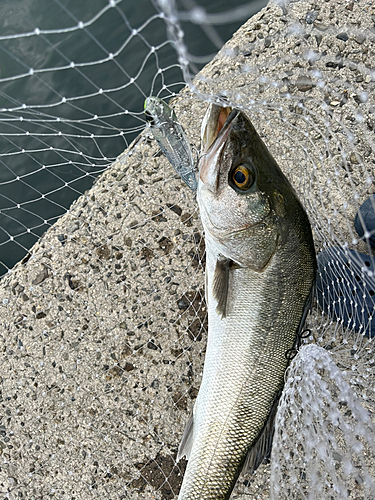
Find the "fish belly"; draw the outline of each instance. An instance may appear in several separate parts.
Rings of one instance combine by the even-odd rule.
[[[276,257],[263,273],[258,273],[249,269],[236,269],[231,273],[228,296],[228,310],[225,319],[216,314],[216,304],[211,294],[213,272],[216,256],[207,251],[207,289],[209,334],[203,376],[193,415],[193,444],[180,494],[178,500],[211,500],[228,499],[249,452],[254,446],[268,420],[270,413],[284,383],[284,375],[288,362],[284,353],[293,346],[306,298],[294,296],[288,283],[288,273],[280,272],[280,263]],[[301,304],[296,304],[297,298]]]

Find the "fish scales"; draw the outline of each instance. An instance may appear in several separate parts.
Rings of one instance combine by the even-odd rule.
[[[263,428],[273,402],[283,383],[284,372],[287,366],[286,351],[292,347],[295,340],[295,331],[291,330],[290,325],[298,326],[303,309],[293,314],[279,314],[276,319],[269,304],[284,305],[287,312],[296,299],[295,294],[289,294],[289,289],[296,289],[296,283],[279,273],[279,264],[286,265],[275,258],[262,276],[251,270],[234,270],[233,280],[236,284],[237,295],[233,303],[232,311],[221,321],[210,307],[208,319],[210,325],[202,385],[197,399],[194,426],[199,445],[195,446],[189,460],[194,465],[186,471],[186,488],[182,492],[181,498],[198,499],[211,499],[228,498],[219,492],[231,489],[241,469],[249,448]],[[209,252],[207,258],[208,290],[211,283],[217,254]],[[292,272],[295,263],[292,259],[289,263]],[[208,293],[208,302],[213,301],[212,295]],[[252,284],[251,292],[247,289],[250,280]],[[233,317],[242,319],[233,323]],[[201,496],[207,491],[207,496]]]
[[[219,132],[215,129],[206,140],[206,158],[201,165],[198,199],[206,240],[206,297],[208,305],[208,340],[202,382],[194,408],[190,435],[185,438],[178,455],[188,455],[188,464],[178,500],[228,500],[249,453],[249,469],[254,470],[268,450],[267,446],[260,449],[262,431],[266,429],[272,440],[272,426],[267,428],[284,384],[284,376],[288,363],[286,352],[294,346],[310,303],[316,268],[315,255],[310,228],[306,215],[290,185],[246,117],[236,116]],[[229,186],[228,196],[223,194],[228,188],[228,175],[236,164],[242,164],[243,154],[252,156],[252,161],[258,170],[267,166],[271,171],[267,175],[257,172],[257,193],[251,191],[244,210],[255,206],[258,216],[252,213],[244,227],[244,215],[234,196],[235,191]],[[215,290],[215,275],[228,268],[225,311],[216,309],[222,301]],[[221,164],[216,180],[210,171],[215,162]],[[217,205],[225,203],[229,211],[227,222],[223,222],[225,207]],[[220,122],[217,109],[210,109],[216,123]],[[231,260],[228,266],[218,266],[218,262],[225,258]],[[246,241],[252,241],[245,256]],[[274,251],[268,255],[273,241]]]

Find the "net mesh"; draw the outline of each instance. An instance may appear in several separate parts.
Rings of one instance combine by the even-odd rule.
[[[271,478],[273,498],[299,498],[303,499],[322,498],[352,498],[354,491],[357,498],[359,489],[364,498],[371,498],[374,488],[373,478],[369,472],[374,451],[374,428],[368,408],[364,408],[359,398],[325,349],[315,345],[303,346],[289,370],[287,381],[281,402],[276,425],[276,437],[273,450]]]
[[[263,463],[255,475],[241,474],[231,498],[372,498],[374,494],[374,383],[373,330],[375,261],[370,243],[375,230],[361,217],[362,239],[353,226],[358,207],[374,192],[374,8],[372,2],[275,2],[245,22],[265,1],[229,7],[225,2],[211,6],[189,1],[158,0],[130,7],[123,1],[72,2],[56,0],[36,5],[26,1],[1,5],[0,136],[0,259],[4,275],[1,287],[2,396],[0,418],[0,494],[11,499],[177,498],[186,462],[175,463],[178,445],[199,388],[204,360],[207,323],[204,287],[205,245],[195,199],[168,164],[144,123],[143,102],[146,96],[157,95],[170,100],[192,146],[200,150],[199,127],[208,103],[223,99],[246,112],[297,191],[310,218],[319,259],[318,299],[306,323],[312,333],[291,364],[279,407],[271,463]],[[236,34],[212,60],[213,55],[240,25]]]

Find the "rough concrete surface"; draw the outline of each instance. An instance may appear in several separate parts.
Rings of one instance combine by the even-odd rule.
[[[131,146],[33,247],[28,256],[0,281],[1,349],[0,498],[85,500],[94,499],[176,498],[186,464],[175,462],[178,444],[199,387],[204,357],[207,326],[204,299],[204,239],[194,196],[171,169],[146,130]],[[286,12],[273,3],[245,23],[195,81],[198,91],[206,95],[226,94],[231,103],[244,107],[302,198],[312,220],[318,248],[328,241],[353,243],[354,233],[350,223],[358,206],[374,189],[370,176],[373,171],[374,89],[374,6],[372,1],[333,0],[326,2],[292,2]],[[199,147],[200,124],[207,105],[186,89],[172,103],[191,143]],[[232,498],[269,499],[269,467],[266,463],[254,476],[241,476]],[[357,248],[366,251],[363,241]]]

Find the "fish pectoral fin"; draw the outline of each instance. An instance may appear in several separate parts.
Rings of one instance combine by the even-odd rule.
[[[235,262],[230,259],[223,257],[219,257],[216,262],[212,285],[212,296],[217,302],[216,311],[222,318],[226,317],[230,309],[228,301],[229,301],[229,286],[230,272],[241,267]],[[206,291],[207,289],[207,280],[206,282]],[[206,297],[207,306],[208,304],[206,295]]]
[[[176,461],[177,462],[185,456],[187,460],[189,459],[193,443],[193,430],[194,422],[193,411],[189,418],[185,428],[184,433],[179,446]]]
[[[212,285],[212,296],[217,302],[216,312],[223,318],[225,318],[227,313],[228,287],[229,289],[229,276],[230,260],[225,258],[218,258],[215,268]]]
[[[278,403],[281,392],[280,391],[273,404],[267,421],[256,442],[250,449],[245,460],[243,468],[243,472],[248,473],[252,473],[257,469],[264,459],[270,455],[271,451],[274,432],[274,423],[277,411]]]

